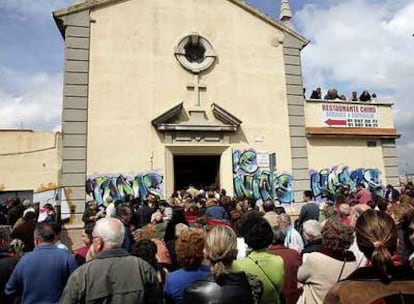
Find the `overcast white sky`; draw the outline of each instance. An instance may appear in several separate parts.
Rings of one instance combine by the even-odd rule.
[[[320,86],[325,90],[331,87],[337,87],[340,93],[350,97],[352,90],[360,91],[364,89],[377,93],[382,100],[394,102],[395,122],[397,128],[403,136],[398,142],[398,147],[401,173],[414,173],[414,112],[412,103],[414,80],[414,0],[291,0],[294,25],[296,30],[312,41],[302,53],[304,84],[309,94],[313,88]],[[37,130],[56,130],[60,129],[62,90],[63,50],[63,42],[50,14],[54,9],[68,6],[72,0],[0,0],[0,128],[31,128]],[[280,0],[246,0],[272,17],[278,17]]]

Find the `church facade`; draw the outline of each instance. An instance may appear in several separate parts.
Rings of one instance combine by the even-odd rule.
[[[105,205],[108,198],[143,197],[150,192],[164,197],[191,184],[224,188],[231,194],[252,196],[257,199],[276,199],[283,203],[301,201],[301,192],[311,188],[317,197],[341,184],[355,185],[361,182],[372,188],[386,183],[398,184],[397,158],[395,140],[399,136],[393,126],[392,105],[384,103],[367,104],[306,100],[303,95],[301,50],[310,42],[290,28],[287,1],[282,1],[282,21],[275,21],[240,0],[88,0],[54,12],[55,21],[65,41],[65,62],[62,129],[63,133],[61,187],[70,188],[75,213],[82,213],[86,195]]]

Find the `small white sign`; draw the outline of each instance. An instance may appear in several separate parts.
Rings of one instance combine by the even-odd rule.
[[[257,153],[257,163],[258,167],[265,168],[269,168],[270,164],[269,159],[269,154],[267,153]]]

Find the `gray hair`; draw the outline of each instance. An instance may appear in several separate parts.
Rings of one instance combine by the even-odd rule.
[[[178,238],[182,232],[189,229],[190,228],[186,225],[182,223],[178,223],[177,225],[176,223],[175,230],[175,234],[176,238]]]
[[[285,240],[286,236],[286,232],[285,229],[272,229],[274,235],[272,244],[273,243],[275,245],[284,245]]]
[[[94,230],[94,235],[103,239],[105,249],[120,248],[124,240],[125,228],[121,221],[115,218],[109,218],[104,218],[97,221]]]
[[[318,221],[314,220],[308,220],[303,223],[303,231],[304,237],[308,240],[313,240],[321,237],[321,231],[322,227],[320,223]]]

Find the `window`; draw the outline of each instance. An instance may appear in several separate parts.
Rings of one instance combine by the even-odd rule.
[[[190,39],[184,47],[185,53],[185,57],[190,63],[194,63],[194,62],[198,63],[202,63],[205,58],[205,54],[206,50],[202,44],[200,44],[198,38],[196,42],[195,42]]]
[[[175,54],[176,58],[181,65],[186,69],[195,74],[197,74],[210,68],[214,63],[216,59],[216,55],[209,41],[200,35],[196,33],[194,33],[183,38],[175,49]]]

